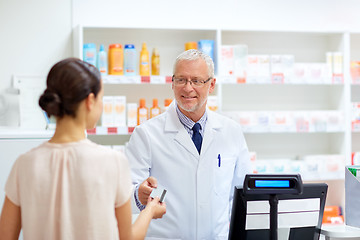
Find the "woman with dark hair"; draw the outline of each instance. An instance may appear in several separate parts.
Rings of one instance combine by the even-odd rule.
[[[132,193],[132,188],[128,163],[126,157],[120,153],[92,142],[86,138],[85,130],[93,128],[102,114],[102,102],[103,92],[100,74],[95,67],[78,59],[69,58],[59,62],[52,67],[47,78],[47,87],[39,100],[40,107],[50,116],[56,116],[56,129],[52,138],[48,141],[20,156],[14,164],[5,186],[6,196],[0,220],[0,239],[17,239],[22,227],[24,239],[102,239],[144,239],[151,218],[161,218],[166,211],[165,203],[160,203],[158,198],[153,199],[149,197],[146,209],[142,211],[132,226],[130,197]]]

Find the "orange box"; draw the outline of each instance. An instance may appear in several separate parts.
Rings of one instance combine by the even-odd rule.
[[[341,211],[341,207],[337,206],[325,206],[322,223],[337,224],[343,224],[344,222],[344,218]]]

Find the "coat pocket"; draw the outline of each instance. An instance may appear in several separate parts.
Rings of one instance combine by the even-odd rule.
[[[221,157],[219,160],[219,156],[216,160],[216,165],[214,168],[214,185],[215,191],[217,195],[222,195],[225,197],[229,197],[229,195],[231,188],[234,173],[235,163],[236,158],[234,157]]]

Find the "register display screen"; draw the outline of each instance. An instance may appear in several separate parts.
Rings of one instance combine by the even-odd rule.
[[[290,186],[290,181],[288,180],[255,180],[255,187],[266,188],[289,188]]]
[[[263,189],[294,189],[296,186],[296,181],[292,179],[263,179],[259,178],[261,179],[251,179],[248,181],[248,185],[249,189],[255,190],[258,189],[258,190]]]

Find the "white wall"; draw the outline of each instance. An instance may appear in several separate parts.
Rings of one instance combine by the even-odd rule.
[[[0,126],[5,125],[9,125],[14,126],[18,125],[18,96],[9,93],[8,89],[11,85],[12,75],[36,75],[45,76],[53,64],[61,59],[72,55],[72,48],[71,19],[72,13],[71,0],[64,0],[60,1],[50,0],[33,0],[29,1],[25,0],[0,0],[0,44],[1,48],[0,67]],[[2,100],[2,96],[6,96],[6,105]],[[8,111],[3,111],[5,105]]]
[[[8,92],[13,75],[36,75],[45,76],[52,65],[59,60],[66,57],[72,56],[72,27],[81,24],[91,26],[154,27],[167,28],[209,28],[293,31],[341,31],[348,30],[360,32],[360,24],[357,17],[360,10],[360,0],[305,0],[301,1],[289,0],[195,0],[151,0],[135,0],[131,1],[119,0],[65,0],[61,1],[49,0],[0,0],[0,44],[1,48],[0,67],[0,126],[18,126],[18,97]],[[7,101],[2,101],[4,96]]]
[[[131,1],[119,0],[104,0],[100,2],[97,0],[73,0],[74,9],[73,20],[74,25],[80,24],[94,26],[102,26],[106,25],[121,26],[161,27],[168,28],[180,27],[193,28],[213,28],[233,29],[303,31],[332,31],[355,30],[360,31],[360,25],[358,19],[358,15],[360,11],[360,1],[356,0],[304,0],[300,1],[292,0],[199,0],[154,0],[150,1],[146,0],[135,0]]]

